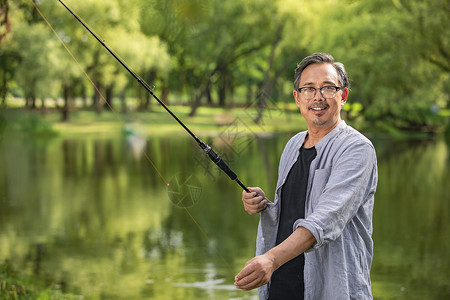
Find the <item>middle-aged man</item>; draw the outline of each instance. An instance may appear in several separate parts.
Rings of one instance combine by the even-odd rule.
[[[316,53],[303,59],[296,69],[293,96],[307,124],[307,131],[301,132],[290,139],[282,153],[274,202],[270,202],[260,188],[249,188],[250,193],[243,192],[242,199],[246,211],[250,214],[260,213],[257,241],[257,256],[249,261],[235,278],[235,287],[245,290],[258,288],[260,299],[303,299],[312,300],[325,299],[372,299],[370,275],[373,254],[372,227],[372,216],[378,175],[375,149],[367,138],[341,120],[340,113],[349,93],[349,80],[343,64],[336,62],[330,54]]]

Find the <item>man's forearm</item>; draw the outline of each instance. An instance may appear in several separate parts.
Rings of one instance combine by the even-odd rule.
[[[257,256],[246,263],[246,264],[239,274],[235,275],[235,286],[240,289],[245,290],[250,290],[261,286],[268,283],[274,271],[288,261],[294,258],[308,249],[316,242],[315,238],[310,231],[303,227],[298,227],[287,239],[277,246],[262,255]]]
[[[317,241],[310,231],[303,227],[298,227],[287,239],[278,245],[267,252],[266,254],[273,262],[275,269],[277,269],[284,264],[307,250]]]

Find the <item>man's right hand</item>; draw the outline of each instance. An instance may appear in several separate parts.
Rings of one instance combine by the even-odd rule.
[[[242,199],[244,206],[245,211],[251,215],[258,213],[265,209],[267,205],[270,201],[265,197],[265,193],[264,192],[261,188],[257,187],[251,187],[253,188],[248,188],[250,192],[251,193],[248,193],[244,190],[242,193]]]

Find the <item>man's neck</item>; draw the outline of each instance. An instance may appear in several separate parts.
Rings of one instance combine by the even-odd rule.
[[[342,120],[339,120],[337,123],[330,127],[326,128],[320,128],[314,127],[312,128],[308,127],[308,131],[303,145],[304,145],[305,148],[310,148],[314,147],[317,143],[337,126]]]

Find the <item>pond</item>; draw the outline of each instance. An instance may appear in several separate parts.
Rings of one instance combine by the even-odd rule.
[[[256,299],[256,291],[245,292],[234,289],[233,279],[248,259],[253,257],[258,216],[248,216],[242,208],[240,187],[212,165],[190,137],[141,137],[133,134],[112,136],[93,135],[43,140],[21,138],[6,134],[0,140],[0,265],[5,265],[21,273],[35,276],[65,292],[80,295],[85,299]],[[387,139],[373,138],[379,161],[379,184],[375,202],[374,223],[375,256],[372,271],[372,288],[375,299],[442,299],[450,296],[450,229],[449,225],[450,175],[449,145],[443,138],[411,142],[394,142]],[[274,194],[279,156],[290,134],[279,134],[274,136],[235,138],[226,135],[204,138],[230,165],[245,185],[262,187],[268,196]]]

